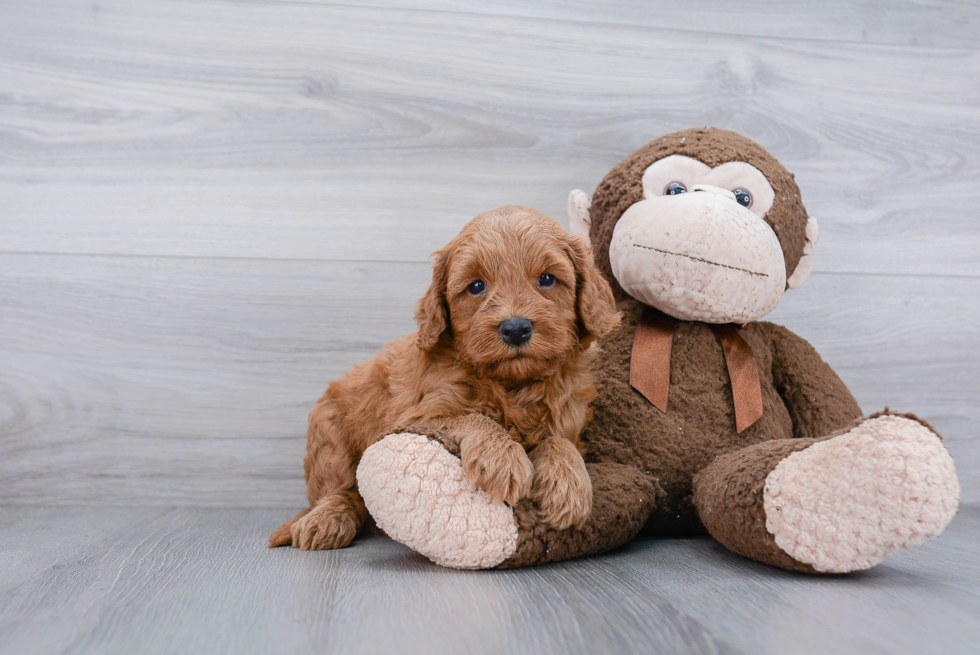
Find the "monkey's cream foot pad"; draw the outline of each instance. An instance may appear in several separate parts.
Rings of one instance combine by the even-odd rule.
[[[940,534],[958,510],[960,490],[952,459],[938,436],[922,423],[902,416],[887,414],[865,420],[850,431],[792,454],[778,464],[767,477],[764,490],[766,525],[777,545],[796,560],[809,564],[819,572],[838,573],[867,569],[894,554]]]
[[[504,503],[495,500],[465,477],[460,460],[441,445],[425,436],[408,433],[398,433],[387,436],[366,450],[357,469],[358,488],[370,513],[379,527],[388,535],[442,566],[465,569],[492,568],[510,557],[516,551],[518,532],[512,509]]]

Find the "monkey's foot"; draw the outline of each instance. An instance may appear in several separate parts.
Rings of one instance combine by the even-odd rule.
[[[940,534],[956,513],[960,491],[952,459],[937,434],[918,420],[895,414],[884,414],[870,417],[843,434],[815,443],[782,459],[766,477],[764,489],[765,526],[779,548],[792,557],[819,572],[840,573],[870,568],[890,556]]]
[[[464,569],[492,568],[507,560],[517,550],[518,530],[512,508],[476,487],[464,474],[460,459],[448,451],[440,442],[420,434],[399,433],[389,435],[368,448],[363,455],[357,470],[358,489],[370,514],[385,533],[442,566]]]

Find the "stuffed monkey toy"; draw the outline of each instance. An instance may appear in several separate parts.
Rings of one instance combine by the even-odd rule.
[[[640,533],[672,537],[706,532],[733,552],[776,567],[810,573],[840,573],[864,569],[940,533],[956,513],[960,489],[951,458],[934,428],[917,416],[886,411],[865,416],[846,386],[809,343],[780,325],[759,321],[780,302],[783,292],[803,284],[810,272],[819,226],[806,212],[792,174],[759,145],[735,133],[716,129],[693,129],[658,138],[627,157],[606,175],[591,198],[577,190],[569,198],[572,231],[589,236],[597,265],[611,283],[624,326],[599,343],[593,371],[598,392],[593,419],[581,436],[593,492],[593,508],[584,525],[558,530],[543,524],[529,498],[510,506],[493,499],[463,476],[457,446],[437,435],[390,434],[367,450],[357,472],[359,491],[381,530],[440,564],[460,568],[520,567],[598,553],[623,545]]]

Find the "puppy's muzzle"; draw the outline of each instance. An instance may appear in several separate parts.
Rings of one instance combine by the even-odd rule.
[[[520,346],[530,340],[534,329],[533,323],[529,319],[522,317],[512,317],[501,322],[498,326],[498,332],[502,340],[505,343],[511,346]]]

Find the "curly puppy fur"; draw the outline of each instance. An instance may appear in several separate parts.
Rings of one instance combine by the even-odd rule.
[[[417,333],[387,344],[378,355],[331,384],[310,415],[305,471],[310,505],[271,534],[269,546],[291,545],[305,550],[347,547],[365,522],[366,510],[356,486],[355,471],[364,449],[397,428],[437,430],[458,444],[465,474],[496,498],[512,504],[529,495],[535,501],[545,522],[560,528],[582,524],[591,510],[591,486],[578,446],[595,392],[590,372],[593,340],[611,332],[620,323],[610,286],[594,266],[588,242],[565,231],[556,221],[532,209],[510,205],[475,217],[446,247],[436,252],[431,286],[416,307]],[[534,327],[530,340],[517,346],[505,344],[498,329],[503,320],[516,317],[528,318]],[[471,284],[480,279],[486,284],[482,293],[473,294]],[[542,274],[554,276],[554,283],[541,285]]]

